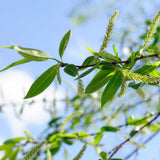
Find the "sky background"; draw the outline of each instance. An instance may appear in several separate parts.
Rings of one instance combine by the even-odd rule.
[[[92,49],[98,51],[101,44],[109,17],[112,15],[114,11],[119,10],[120,12],[115,23],[114,31],[112,41],[109,46],[108,50],[112,52],[112,45],[114,42],[121,52],[122,56],[125,56],[123,49],[121,50],[118,42],[122,35],[124,30],[128,29],[130,33],[128,38],[136,39],[136,37],[143,33],[145,27],[144,22],[145,19],[151,19],[157,13],[160,6],[159,0],[149,1],[151,0],[110,0],[106,1],[102,0],[97,1],[74,0],[67,1],[65,0],[58,1],[52,0],[7,0],[0,0],[1,3],[0,8],[0,46],[10,46],[14,43],[21,46],[31,48],[39,49],[44,51],[53,57],[59,59],[58,51],[60,42],[66,32],[71,29],[72,31],[72,35],[69,44],[63,57],[64,62],[76,64],[81,64],[85,58],[91,54],[86,50],[86,45]],[[27,64],[21,65],[0,73],[0,82],[1,92],[3,95],[0,99],[0,103],[4,104],[5,103],[15,102],[22,103],[25,94],[34,80],[42,73],[52,65],[56,63],[48,59],[48,61],[42,63],[38,62],[31,62]],[[3,112],[0,113],[0,144],[8,138],[24,136],[24,129],[28,128],[35,137],[38,133],[44,129],[46,124],[50,117],[45,113],[41,104],[35,104],[32,108],[26,109],[23,115],[23,119],[17,119],[14,114],[11,106],[3,108]],[[62,79],[63,79],[62,86],[58,88],[56,94],[53,94],[55,89],[53,85],[42,94],[36,97],[36,100],[40,100],[47,95],[48,100],[51,100],[53,96],[60,99],[64,97],[65,89],[69,88],[66,83],[66,79],[70,79],[72,83],[76,83],[68,76],[63,74]],[[1,69],[13,62],[22,59],[22,57],[12,50],[0,48],[0,69]],[[74,16],[80,14],[86,15],[87,19],[86,22],[78,25],[74,25],[76,16]],[[98,159],[93,148],[90,148],[88,153],[93,153],[93,158]],[[62,104],[58,104],[59,110],[63,109]],[[147,159],[147,155],[143,154],[142,153],[143,159]],[[76,153],[70,152],[72,158]],[[87,160],[87,154],[85,154],[83,159]],[[80,147],[75,144],[78,152]],[[158,154],[157,158],[160,156],[155,150],[155,155]],[[158,141],[153,140],[153,144]],[[147,153],[146,149],[143,153]],[[120,152],[121,155],[124,152]],[[124,48],[128,46],[123,46]]]

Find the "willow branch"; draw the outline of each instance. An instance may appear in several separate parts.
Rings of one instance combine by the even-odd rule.
[[[109,153],[110,154],[111,154],[109,158],[109,160],[111,160],[111,158],[112,158],[114,154],[116,154],[119,149],[125,144],[131,140],[131,138],[132,138],[140,132],[146,127],[148,126],[160,116],[160,112],[158,113],[157,114],[151,121],[150,121],[146,124],[141,127],[140,129],[135,132],[133,132],[135,133],[131,135],[133,136],[131,136],[123,142],[116,147],[112,149]]]
[[[127,60],[125,61],[119,61],[115,62],[103,63],[99,63],[98,65],[112,65],[123,64],[127,64],[131,62],[131,60]],[[139,57],[134,59],[135,62],[139,60],[140,60],[148,58],[158,57],[160,55],[156,54],[152,54],[154,55],[142,56]],[[89,67],[93,67],[97,65],[97,64],[93,64],[91,65],[81,66],[77,65],[75,66],[79,69],[88,68]],[[63,63],[65,64],[60,64],[60,67],[64,67],[69,64],[67,63]]]

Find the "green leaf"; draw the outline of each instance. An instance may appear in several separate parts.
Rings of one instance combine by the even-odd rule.
[[[99,132],[101,133],[98,133],[96,137],[94,139],[94,144],[96,145],[101,141],[103,134],[103,132]]]
[[[96,67],[93,67],[89,69],[78,76],[75,80],[79,79],[84,77],[96,69]]]
[[[86,46],[86,47],[93,55],[98,56],[99,54],[99,53],[93,50]]]
[[[88,85],[85,90],[85,93],[92,93],[103,87],[111,78],[113,73],[113,70],[103,70],[99,71]]]
[[[130,87],[134,89],[137,89],[144,86],[145,84],[141,82],[140,83],[130,82],[128,85],[128,87]]]
[[[116,57],[119,58],[118,55],[118,53],[115,45],[113,43],[113,50],[115,54]]]
[[[71,64],[67,65],[66,66],[64,69],[65,72],[71,76],[75,77],[78,73],[78,70],[75,65]]]
[[[14,43],[14,47],[13,45],[15,51],[16,51],[25,58],[31,61],[43,61],[53,58],[51,57],[46,53],[40,50],[28,48],[24,48],[16,45]]]
[[[71,30],[69,30],[64,36],[61,41],[60,43],[59,50],[59,55],[62,60],[62,57],[67,46],[70,39],[71,34]]]
[[[107,153],[102,151],[103,152],[99,152],[101,153],[99,154],[102,159],[103,160],[108,160],[108,154]]]
[[[142,117],[137,119],[134,119],[131,115],[128,119],[128,124],[131,125],[140,125],[148,123],[148,122],[147,118]]]
[[[134,70],[134,73],[142,74],[143,75],[147,75],[151,73],[151,72],[157,68],[156,66],[152,65],[144,65],[144,66],[139,69],[138,68],[135,72]]]
[[[152,124],[151,127],[151,132],[156,132],[160,130],[160,123],[155,123],[157,124]]]
[[[14,146],[11,144],[5,144],[0,146],[0,150],[8,150],[12,148]]]
[[[19,148],[17,148],[17,149],[11,152],[9,156],[9,160],[16,160],[17,155],[19,151]]]
[[[107,62],[115,62],[119,60],[114,56],[111,54],[107,52],[103,51],[101,55],[102,58]]]
[[[60,85],[61,83],[62,79],[61,81],[60,70],[60,66],[57,70],[57,79],[59,83]]]
[[[104,106],[108,101],[112,99],[115,94],[120,86],[121,86],[122,81],[122,77],[123,75],[121,71],[119,70],[117,70],[107,85],[102,95],[101,102],[101,106]]]
[[[120,129],[110,126],[105,126],[100,129],[100,130],[104,132],[118,132],[119,130]]]
[[[3,69],[1,70],[0,71],[1,72],[10,68],[14,66],[18,65],[29,62],[31,61],[27,59],[23,59],[18,61],[17,61],[9,65]]]
[[[20,137],[16,138],[10,139],[4,142],[4,144],[14,144],[18,143],[23,140],[28,139],[25,137]]]
[[[42,92],[52,83],[54,79],[57,74],[58,65],[58,64],[51,67],[46,71],[39,77],[36,80],[32,85],[29,90],[27,94],[24,98],[25,99],[33,97],[41,93]]]
[[[90,65],[95,63],[96,57],[94,56],[90,56],[86,58],[82,64],[82,66],[85,66]]]

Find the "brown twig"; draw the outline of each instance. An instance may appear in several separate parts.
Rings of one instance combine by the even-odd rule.
[[[123,64],[127,64],[131,62],[131,60],[127,60],[125,61],[120,61],[114,62],[104,63],[100,63],[97,65],[112,65]],[[156,57],[160,56],[158,54],[154,54],[152,55],[145,56],[141,56],[139,57],[134,59],[134,61],[136,61],[148,58]],[[75,66],[79,69],[81,69],[95,66],[98,64],[93,64],[91,65],[81,66],[77,65]],[[67,63],[63,63],[65,64],[60,64],[60,67],[64,67],[69,64]]]
[[[146,124],[141,127],[140,129],[135,132],[133,133],[135,134],[133,134],[127,139],[116,147],[112,149],[109,153],[110,154],[111,154],[108,160],[112,160],[111,159],[115,153],[117,153],[118,150],[125,144],[131,140],[131,138],[132,138],[136,135],[146,127],[148,126],[160,116],[160,112],[158,113],[157,114],[151,121],[150,121]]]

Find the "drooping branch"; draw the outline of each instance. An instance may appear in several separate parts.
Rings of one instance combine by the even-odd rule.
[[[111,160],[111,159],[114,155],[115,154],[116,154],[119,149],[125,144],[131,140],[131,138],[132,138],[140,132],[146,127],[148,126],[160,116],[160,112],[158,113],[157,114],[151,121],[150,121],[146,124],[141,127],[140,129],[135,132],[133,133],[135,134],[133,134],[127,139],[123,142],[114,148],[108,153],[111,154],[109,158],[109,160]]]

